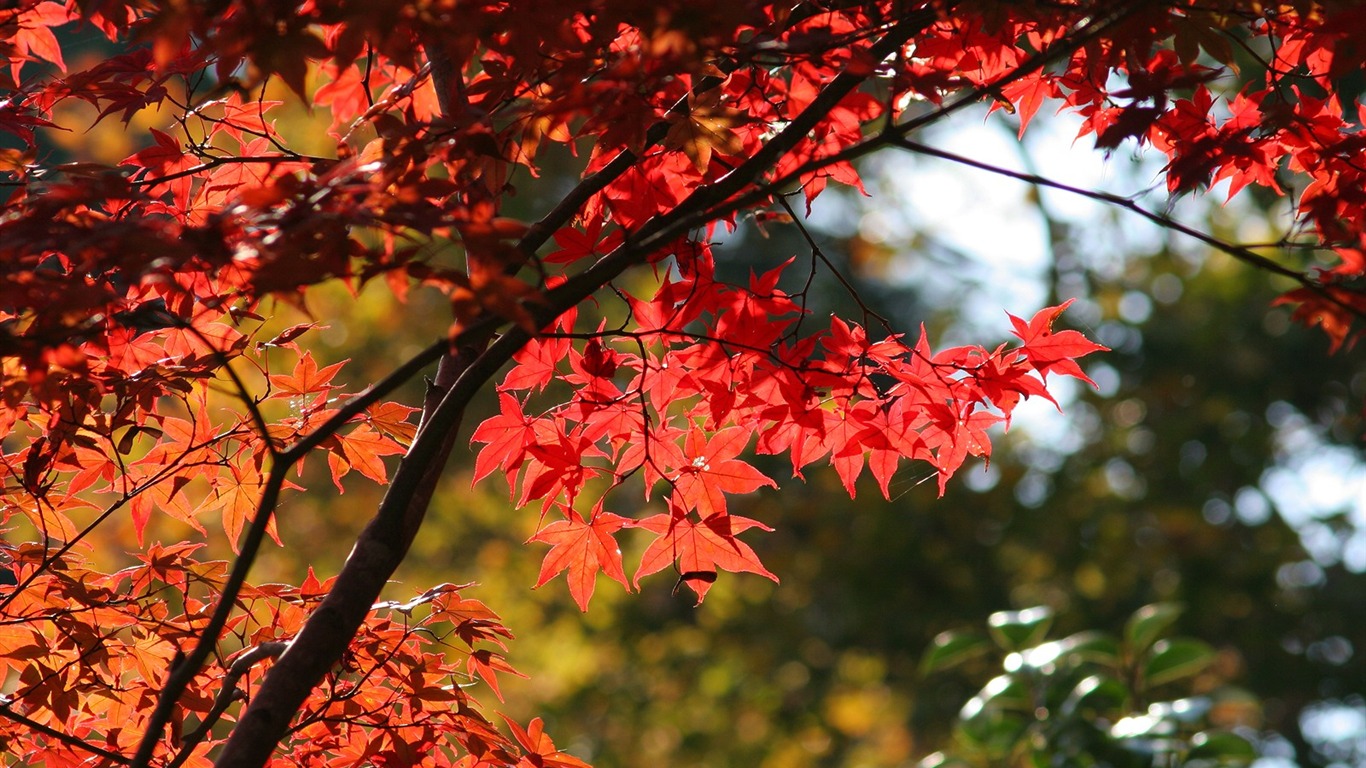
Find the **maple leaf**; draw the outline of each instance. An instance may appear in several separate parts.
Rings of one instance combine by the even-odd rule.
[[[487,683],[499,701],[504,701],[498,684],[497,673],[501,672],[525,678],[525,674],[519,672],[514,668],[499,654],[487,649],[480,649],[471,652],[467,660],[467,672],[472,678],[476,675]]]
[[[258,470],[248,462],[245,466],[229,465],[230,474],[214,484],[213,499],[199,510],[203,512],[221,507],[222,527],[234,552],[238,551],[238,542],[245,524],[257,513],[262,491],[263,481]],[[272,516],[268,532],[278,545],[280,542]]]
[[[404,449],[396,441],[362,423],[347,434],[333,434],[324,444],[330,451],[328,456],[333,480],[339,491],[342,490],[341,480],[351,469],[355,469],[368,478],[382,485],[387,481],[387,471],[382,460],[383,456],[403,453]]]
[[[749,464],[736,459],[748,443],[752,433],[742,427],[731,427],[717,431],[709,439],[700,428],[694,426],[687,435],[683,457],[689,462],[678,468],[673,482],[677,497],[686,509],[696,509],[701,516],[709,517],[726,511],[725,493],[740,494],[753,492],[762,487],[776,487],[776,483]]]
[[[1013,411],[1021,399],[1031,396],[1039,396],[1051,402],[1061,413],[1061,406],[1048,391],[1042,380],[1032,375],[1028,365],[1015,352],[1006,351],[1003,345],[995,350],[974,377],[983,394],[1003,413],[1008,429]]]
[[[5,42],[14,47],[12,52],[7,51],[13,82],[21,82],[20,72],[26,61],[42,60],[52,63],[65,73],[66,66],[60,45],[52,30],[73,20],[77,17],[61,3],[46,1],[29,7],[20,12],[14,23],[14,31],[8,34]]]
[[[1324,291],[1307,288],[1299,288],[1281,295],[1273,302],[1273,306],[1286,305],[1296,305],[1291,318],[1306,326],[1320,326],[1331,341],[1330,352],[1335,353],[1345,345],[1349,347],[1355,342],[1357,335],[1351,333],[1353,321],[1362,308],[1358,306],[1353,312],[1354,305],[1365,305],[1365,301],[1346,292],[1330,288]]]
[[[926,446],[934,451],[934,457],[930,462],[938,470],[938,491],[940,496],[944,496],[949,478],[962,466],[968,456],[990,457],[991,443],[986,429],[1000,421],[1004,418],[984,409],[962,416],[946,406],[937,406],[930,409],[932,416],[931,422],[922,429],[921,436]]]
[[[505,715],[501,715],[517,741],[529,754],[518,761],[515,768],[589,768],[588,764],[564,752],[557,750],[552,740],[544,731],[544,724],[540,718],[533,718],[525,729]]]
[[[498,388],[504,390],[542,390],[554,379],[559,362],[566,357],[571,346],[569,339],[561,338],[534,338],[514,356],[515,366],[499,384]]]
[[[481,442],[488,445],[477,453],[473,480],[474,484],[500,467],[510,475],[520,467],[526,456],[528,447],[537,443],[539,433],[544,431],[539,420],[526,416],[523,412],[521,403],[511,394],[499,393],[500,414],[489,418],[477,427],[471,437],[471,442]]]
[[[394,402],[385,402],[367,408],[368,422],[381,433],[397,442],[399,446],[407,447],[416,435],[416,426],[409,421],[411,415],[420,409]]]
[[[778,582],[778,577],[763,567],[754,550],[735,536],[753,527],[772,532],[770,527],[751,519],[722,513],[714,514],[700,522],[676,508],[670,514],[661,513],[635,523],[634,527],[643,528],[658,535],[647,547],[632,581],[638,589],[641,578],[659,571],[677,561],[681,582],[694,591],[700,606],[715,579],[718,570],[754,573]]]
[[[605,222],[605,218],[596,218],[586,224],[583,231],[570,227],[562,228],[553,235],[554,240],[560,249],[544,256],[544,260],[549,263],[569,264],[591,256],[599,256],[611,252],[624,241],[624,232],[619,229],[614,230],[604,237],[602,233]]]
[[[744,121],[744,114],[738,110],[720,105],[721,89],[717,88],[700,95],[690,95],[688,109],[683,113],[670,113],[668,119],[671,126],[664,142],[665,146],[672,149],[681,149],[691,161],[697,172],[705,174],[715,151],[732,156],[743,150],[743,142],[731,129]]]
[[[553,522],[540,530],[529,541],[551,544],[552,549],[544,558],[538,579],[533,588],[538,588],[560,573],[565,571],[571,595],[581,610],[586,612],[595,588],[597,575],[600,571],[629,589],[623,568],[621,553],[613,534],[632,523],[626,518],[596,508],[586,522],[576,510],[560,505],[567,519]]]
[[[528,459],[518,506],[523,506],[536,499],[543,499],[542,512],[548,511],[561,494],[571,504],[586,482],[600,473],[599,469],[585,464],[585,459],[603,456],[602,450],[579,429],[571,429],[565,421],[544,422],[550,435],[527,447]]]
[[[271,395],[276,398],[306,397],[310,395],[317,396],[309,403],[309,407],[315,407],[325,400],[328,392],[338,387],[330,382],[348,361],[342,361],[319,369],[310,351],[305,351],[299,358],[291,374],[272,374],[268,377],[272,387],[279,390]]]
[[[1077,378],[1095,387],[1095,382],[1087,376],[1076,363],[1075,359],[1094,352],[1109,351],[1107,347],[1090,341],[1077,331],[1067,330],[1055,333],[1052,329],[1053,323],[1075,299],[1069,299],[1061,305],[1045,308],[1037,312],[1028,323],[1017,317],[1007,314],[1014,328],[1013,333],[1024,342],[1020,350],[1039,373],[1044,376],[1051,371]]]
[[[361,69],[353,64],[341,67],[330,67],[326,69],[331,78],[328,82],[317,88],[313,95],[313,103],[317,106],[329,106],[333,117],[328,133],[339,140],[346,134],[342,126],[355,116],[364,114],[370,109],[370,99]]]
[[[1016,112],[1019,122],[1018,137],[1022,138],[1030,122],[1046,98],[1059,96],[1059,90],[1053,78],[1046,73],[1041,72],[1027,77],[1023,77],[1003,87],[1000,92],[1009,100],[1005,103],[997,102],[992,105],[993,110],[999,107],[1005,107]]]
[[[154,145],[140,151],[125,159],[121,164],[138,166],[150,172],[151,177],[169,176],[195,168],[199,163],[198,158],[186,152],[179,141],[175,137],[155,129],[149,129],[155,141]],[[173,180],[154,184],[152,188],[164,187],[172,191],[172,200],[180,210],[188,208],[193,185],[193,177],[183,176]]]

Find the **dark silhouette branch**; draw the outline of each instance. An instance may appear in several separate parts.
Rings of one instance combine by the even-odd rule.
[[[476,337],[442,362],[416,438],[401,461],[375,517],[363,531],[329,593],[269,673],[241,717],[217,762],[218,768],[258,768],[268,760],[308,695],[346,650],[393,571],[401,563],[419,527],[469,401],[531,337],[523,329],[513,327],[480,352]],[[626,270],[697,227],[709,208],[748,186],[798,144],[823,117],[867,78],[846,73],[835,77],[799,116],[747,161],[713,185],[699,188],[668,214],[653,219],[624,244],[546,295],[545,307],[531,308],[543,326],[588,298]],[[917,13],[912,20],[900,23],[870,49],[873,56],[887,56],[933,20],[933,14]],[[479,351],[471,360],[465,355]]]
[[[456,375],[469,364],[461,352],[443,357],[427,397],[416,438],[398,466],[376,514],[359,536],[332,588],[273,667],[241,716],[216,764],[220,766],[261,766],[267,761],[310,692],[346,650],[394,570],[402,562],[423,519],[457,433],[468,395],[457,394]]]
[[[241,544],[241,550],[223,587],[216,607],[193,650],[171,670],[133,761],[134,766],[148,766],[157,742],[170,720],[176,703],[212,653],[235,608],[237,598],[266,536],[287,472],[306,455],[364,410],[411,379],[436,360],[448,349],[448,342],[443,340],[425,348],[375,384],[351,398],[330,418],[302,440],[280,452],[267,477],[257,509]]]
[[[1242,245],[1233,244],[1139,205],[1132,197],[1077,187],[1034,174],[1010,170],[925,145],[905,138],[893,142],[895,146],[919,154],[939,158],[979,170],[1029,183],[1037,187],[1054,189],[1101,202],[1132,212],[1164,228],[1192,238],[1216,250],[1261,270],[1290,279],[1324,297],[1328,300],[1360,317],[1366,317],[1366,313],[1335,296],[1324,284],[1301,272],[1281,264]]]
[[[186,762],[196,748],[211,732],[213,727],[227,709],[235,702],[246,698],[245,692],[237,687],[238,681],[258,662],[267,658],[279,657],[289,645],[284,642],[274,641],[259,644],[246,650],[232,663],[222,681],[220,690],[212,707],[195,730],[184,738],[179,752],[166,768],[178,768]]]
[[[35,721],[11,709],[8,703],[0,702],[0,716],[22,724],[26,727],[50,737],[62,743],[81,751],[87,752],[119,765],[128,765],[132,762],[127,757],[96,746],[76,737],[67,734]]]

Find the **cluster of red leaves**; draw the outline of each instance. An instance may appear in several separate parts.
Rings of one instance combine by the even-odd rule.
[[[0,730],[0,751],[24,765],[73,766],[132,753],[145,732],[147,718],[168,672],[199,635],[226,579],[227,562],[197,560],[193,553],[203,545],[184,543],[170,546],[152,545],[139,555],[137,564],[108,575],[98,572],[72,551],[56,556],[38,544],[10,548],[12,570],[24,588],[0,593],[6,622],[0,626],[0,668],[11,682],[0,701],[11,724]],[[430,753],[455,747],[490,764],[515,764],[519,754],[553,747],[508,739],[474,709],[475,701],[465,689],[470,679],[482,679],[497,694],[497,674],[514,672],[501,657],[509,632],[483,603],[460,595],[466,587],[445,584],[433,588],[407,602],[376,605],[346,657],[299,713],[289,765],[322,766],[353,761],[413,765]],[[251,655],[278,655],[331,585],[310,574],[299,587],[279,585],[248,586],[237,595],[239,609],[220,640],[221,654],[200,672],[191,693],[179,700],[170,738],[157,756],[187,766],[210,766],[211,726],[233,716],[229,707],[244,697],[255,672],[240,661]],[[54,731],[85,742],[85,750],[72,754],[70,742],[51,738]]]
[[[1259,4],[1227,3],[1193,5],[1176,14],[1135,14],[1122,24],[1123,34],[1079,48],[1065,64],[1024,74],[1001,87],[1002,97],[1019,110],[1022,133],[1047,96],[1084,117],[1079,137],[1094,134],[1097,148],[1112,150],[1128,139],[1154,147],[1167,156],[1166,183],[1170,193],[1180,194],[1226,181],[1229,198],[1251,184],[1285,195],[1286,186],[1298,187],[1295,218],[1315,235],[1307,244],[1322,247],[1333,262],[1317,271],[1315,286],[1288,291],[1279,302],[1297,305],[1294,319],[1324,328],[1335,350],[1355,337],[1353,324],[1366,314],[1366,295],[1354,284],[1366,276],[1366,165],[1360,161],[1366,146],[1366,104],[1341,104],[1338,84],[1366,66],[1366,12],[1357,2]],[[1014,31],[1035,48],[1050,37],[1065,34],[1064,27],[1040,28],[1026,22]],[[1003,76],[1016,62],[1007,55],[999,65],[985,67],[975,76],[987,84]],[[1128,85],[1115,89],[1110,73],[1122,74]]]
[[[135,750],[169,670],[196,641],[221,595],[229,564],[194,558],[203,544],[140,545],[137,565],[105,574],[86,561],[94,529],[116,513],[128,514],[139,539],[155,512],[207,534],[200,518],[217,516],[228,542],[238,542],[244,523],[257,515],[268,458],[331,419],[346,398],[335,393],[341,362],[321,368],[293,342],[311,326],[291,328],[260,345],[219,318],[202,317],[191,324],[147,334],[130,330],[114,354],[97,355],[85,345],[83,361],[31,390],[63,393],[61,403],[22,402],[8,410],[7,438],[21,442],[1,458],[6,529],[25,519],[39,540],[0,549],[6,573],[18,586],[0,589],[0,667],[7,678],[0,751],[29,765],[77,765],[93,752],[122,759]],[[410,764],[431,749],[459,744],[464,754],[514,762],[517,748],[474,710],[466,685],[481,679],[497,694],[497,674],[515,672],[501,656],[509,633],[488,608],[446,584],[405,603],[380,605],[368,618],[347,659],[301,713],[291,765],[327,765],[345,757]],[[299,587],[243,585],[233,596],[238,608],[219,637],[217,660],[199,672],[192,694],[181,699],[162,758],[208,766],[213,722],[228,719],[253,679],[233,664],[254,649],[289,641],[330,586],[310,576]],[[388,475],[381,457],[400,452],[414,434],[409,406],[380,402],[321,443],[337,485],[353,469],[382,484]],[[205,382],[232,359],[256,362],[265,388],[253,407],[271,421],[267,438],[253,429],[252,416],[211,404]],[[69,421],[84,396],[104,406],[79,422]],[[286,374],[265,367],[272,357],[293,360]]]
[[[239,713],[237,660],[294,635],[327,583],[222,591],[223,565],[194,560],[195,545],[141,546],[141,566],[108,574],[78,559],[96,527],[125,514],[140,538],[156,510],[208,536],[199,518],[217,512],[228,541],[272,513],[272,463],[298,445],[324,451],[337,486],[351,470],[385,483],[385,460],[415,439],[408,407],[377,401],[353,411],[335,380],[340,371],[296,347],[306,326],[254,344],[265,299],[297,302],[310,285],[383,279],[401,299],[417,285],[441,291],[451,302],[453,339],[515,324],[529,335],[499,388],[501,413],[478,427],[477,479],[501,472],[519,506],[539,502],[543,525],[533,540],[550,545],[539,583],[567,571],[572,597],[586,608],[599,572],[628,585],[615,535],[635,527],[651,536],[631,583],[670,566],[701,599],[721,569],[773,576],[738,535],[763,523],[729,514],[728,498],[775,484],[745,453],[786,454],[795,476],[821,459],[833,465],[852,495],[865,466],[884,495],[903,460],[923,463],[943,487],[968,456],[989,456],[987,432],[1055,373],[1085,379],[1074,360],[1100,347],[1052,326],[1063,306],[1014,322],[1018,347],[931,349],[928,341],[805,315],[802,297],[779,289],[782,267],[738,287],[716,281],[709,241],[718,226],[770,214],[779,197],[800,189],[809,205],[831,180],[858,187],[853,160],[982,98],[1018,112],[1022,131],[1048,97],[1078,112],[1104,150],[1132,138],[1166,152],[1173,193],[1220,181],[1285,190],[1299,176],[1298,217],[1341,261],[1285,298],[1342,344],[1351,337],[1365,262],[1361,113],[1348,114],[1333,95],[1338,79],[1361,72],[1366,14],[1349,2],[923,2],[775,3],[726,0],[534,0],[413,3],[406,0],[236,0],[216,3],[19,0],[0,9],[0,134],[0,431],[4,436],[1,526],[35,540],[10,549],[19,586],[0,593],[0,661],[19,682],[0,703],[0,742],[27,763],[69,765],[94,755],[118,762],[136,747],[163,679],[221,599],[238,608],[171,721],[181,727],[157,741],[159,760],[202,763],[219,739],[201,725]],[[281,763],[577,765],[533,723],[503,738],[460,687],[477,677],[496,690],[503,630],[486,608],[443,586],[410,603],[376,607],[338,668],[298,714]],[[160,108],[168,121],[121,164],[58,161],[39,139],[77,101],[124,123],[146,108]],[[542,158],[589,148],[580,185],[533,227],[500,217],[514,178],[537,176]],[[335,154],[305,155],[279,134],[259,89],[273,78],[331,112]],[[70,30],[101,32],[118,51],[82,71],[68,71]],[[608,493],[629,484],[665,510],[638,520],[607,512]],[[571,307],[595,294],[620,301],[618,326],[581,324]],[[649,297],[613,281],[627,267],[645,263],[663,276]],[[1217,99],[1218,65],[1258,73]],[[1270,45],[1268,61],[1240,61],[1230,40]]]
[[[762,524],[729,514],[726,497],[775,486],[775,482],[739,456],[752,445],[759,454],[788,454],[794,476],[821,458],[833,465],[851,496],[866,463],[885,497],[901,459],[927,462],[938,477],[940,491],[968,456],[990,457],[989,426],[1008,421],[1016,404],[1032,395],[1049,398],[1042,379],[1051,371],[1088,380],[1073,361],[1101,348],[1074,331],[1053,332],[1052,323],[1067,305],[1043,310],[1028,323],[1014,318],[1021,347],[989,350],[968,345],[933,353],[924,334],[912,345],[897,334],[873,341],[863,329],[832,316],[826,328],[803,330],[804,309],[776,285],[786,264],[739,287],[716,282],[708,247],[680,259],[650,299],[628,298],[630,319],[622,328],[575,334],[573,311],[524,347],[499,387],[501,412],[476,428],[472,439],[486,444],[476,460],[475,481],[501,470],[519,506],[539,501],[543,519],[553,508],[562,519],[548,524],[532,540],[551,544],[539,584],[566,570],[573,598],[586,610],[599,570],[627,585],[614,534],[625,527],[642,527],[653,534],[633,581],[672,565],[701,601],[720,569],[756,573],[776,579],[736,534]],[[646,501],[663,485],[667,511],[635,522],[604,510],[603,496],[632,477],[639,477]],[[537,395],[555,380],[573,385],[569,398]]]

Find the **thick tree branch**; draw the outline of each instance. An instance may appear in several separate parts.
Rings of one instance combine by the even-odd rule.
[[[371,405],[409,380],[440,357],[450,346],[443,340],[427,347],[401,365],[379,382],[351,398],[330,418],[302,440],[279,454],[268,474],[256,512],[242,542],[239,554],[223,587],[215,610],[193,650],[171,670],[133,761],[134,766],[147,766],[180,697],[212,653],[236,605],[236,600],[258,553],[265,540],[269,523],[275,511],[287,472],[318,445]]]
[[[359,536],[332,588],[267,676],[239,719],[218,760],[217,766],[261,766],[268,760],[310,692],[346,650],[391,575],[405,557],[428,508],[438,480],[452,448],[469,395],[453,401],[454,382],[485,349],[492,325],[467,330],[458,340],[453,352],[444,340],[428,350],[443,352],[435,379],[429,387],[416,437],[398,466],[376,514]],[[428,43],[427,52],[442,111],[450,117],[457,106],[451,102],[457,73],[439,45]]]
[[[457,434],[467,404],[527,339],[507,334],[471,361],[464,357],[468,349],[443,359],[426,401],[421,429],[395,474],[376,515],[360,536],[332,589],[270,672],[234,731],[216,765],[220,766],[261,765],[268,759],[307,696],[347,648],[393,571],[402,561],[417,532]]]
[[[461,352],[443,357],[425,405],[422,422],[415,439],[394,474],[377,513],[361,534],[332,588],[264,680],[230,736],[216,764],[222,768],[263,765],[267,761],[310,692],[346,650],[390,576],[404,558],[425,514],[456,435],[468,395],[458,395],[452,384],[468,363]]]
[[[329,594],[272,669],[240,719],[217,762],[218,768],[257,768],[267,761],[308,695],[346,649],[392,573],[402,561],[421,522],[469,401],[530,338],[522,329],[513,328],[470,361],[462,355],[476,349],[468,345],[458,358],[445,358],[435,386],[444,390],[447,378],[455,378],[435,408],[425,412],[421,428],[394,475],[377,514],[361,535]],[[745,188],[799,143],[820,120],[867,77],[844,73],[833,79],[815,100],[765,147],[717,183],[697,190],[672,211],[647,223],[635,237],[549,294],[537,316],[545,324],[601,289],[622,272],[703,223],[697,220],[709,207]],[[917,13],[912,20],[899,23],[869,51],[875,56],[890,55],[935,18],[930,13]]]
[[[263,642],[244,651],[232,664],[221,682],[221,687],[212,707],[195,730],[184,738],[180,751],[166,768],[178,768],[186,762],[196,748],[211,732],[214,725],[234,702],[245,699],[245,692],[237,687],[238,681],[258,662],[267,658],[276,658],[288,648],[287,642]]]

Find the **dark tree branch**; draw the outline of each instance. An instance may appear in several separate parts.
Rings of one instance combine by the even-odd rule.
[[[394,475],[375,517],[358,538],[331,591],[269,673],[241,717],[217,762],[218,768],[258,768],[268,760],[306,697],[347,648],[393,571],[401,563],[422,520],[469,401],[531,337],[523,330],[514,327],[470,360],[465,354],[477,351],[477,337],[456,356],[444,358],[418,434]],[[629,267],[646,261],[651,254],[697,227],[708,208],[748,186],[801,141],[820,120],[866,78],[845,73],[836,77],[808,107],[754,156],[712,186],[699,188],[670,213],[652,220],[624,244],[547,295],[546,305],[535,313],[544,325],[607,285]],[[933,20],[933,14],[920,13],[896,26],[869,51],[875,56],[885,56],[896,50]],[[433,409],[434,396],[449,384],[449,389]]]
[[[78,738],[62,732],[35,721],[11,709],[8,703],[0,703],[0,715],[11,720],[22,724],[26,727],[50,737],[73,748],[93,754],[119,765],[128,765],[131,761],[123,755],[98,747]]]
[[[401,365],[379,382],[351,398],[330,418],[302,440],[280,453],[263,486],[262,497],[241,546],[241,550],[222,589],[218,603],[193,650],[171,670],[155,709],[149,718],[147,731],[132,762],[134,766],[148,766],[157,742],[171,718],[175,704],[211,654],[236,605],[236,600],[266,536],[268,525],[274,513],[287,472],[306,455],[368,407],[412,378],[443,355],[450,345],[444,340],[429,346]]]
[[[263,765],[267,761],[310,692],[346,650],[394,570],[402,562],[423,519],[457,432],[470,393],[458,396],[454,383],[458,372],[466,368],[468,349],[444,356],[424,405],[423,417],[416,438],[398,466],[376,514],[357,539],[331,590],[309,617],[305,625],[269,672],[233,731],[216,763],[222,768]]]
[[[799,185],[802,179],[834,164],[854,161],[894,144],[899,139],[982,101],[1006,86],[1071,54],[1100,37],[1140,8],[1142,3],[1130,0],[1114,4],[1109,14],[1089,18],[1067,39],[1036,54],[1018,67],[991,84],[972,89],[938,108],[900,123],[889,123],[879,132],[832,155],[810,159],[783,176],[761,183],[755,183],[750,189],[734,188],[730,196],[718,198],[716,207],[706,212],[704,216],[714,220],[744,209],[756,206]]]
[[[1181,223],[1164,214],[1158,213],[1143,207],[1130,197],[1077,187],[1034,174],[1010,170],[925,145],[905,138],[893,142],[895,146],[919,154],[939,158],[979,170],[1029,183],[1035,186],[1054,189],[1112,205],[1134,213],[1164,228],[1192,238],[1214,249],[1261,270],[1290,279],[1323,296],[1328,300],[1360,317],[1366,317],[1366,313],[1335,296],[1324,284],[1301,272],[1283,265],[1244,246],[1227,242],[1200,230]]]
[[[261,766],[268,760],[308,695],[346,650],[391,575],[405,557],[430,504],[435,488],[455,441],[468,396],[443,408],[450,399],[457,379],[484,350],[494,327],[488,323],[464,331],[453,346],[444,340],[427,351],[441,357],[436,376],[429,387],[415,440],[400,462],[376,514],[359,536],[332,588],[266,677],[227,741],[217,762],[219,766]],[[459,75],[440,45],[428,40],[425,49],[443,114],[452,117],[457,106],[451,102]],[[296,446],[305,452],[315,446],[301,444]]]
[[[221,687],[211,709],[205,716],[196,730],[184,738],[180,751],[166,768],[178,768],[193,754],[194,749],[209,735],[214,725],[234,702],[245,699],[245,692],[237,687],[238,681],[259,661],[280,656],[288,646],[286,642],[272,641],[254,646],[242,653],[231,665],[221,683]]]

